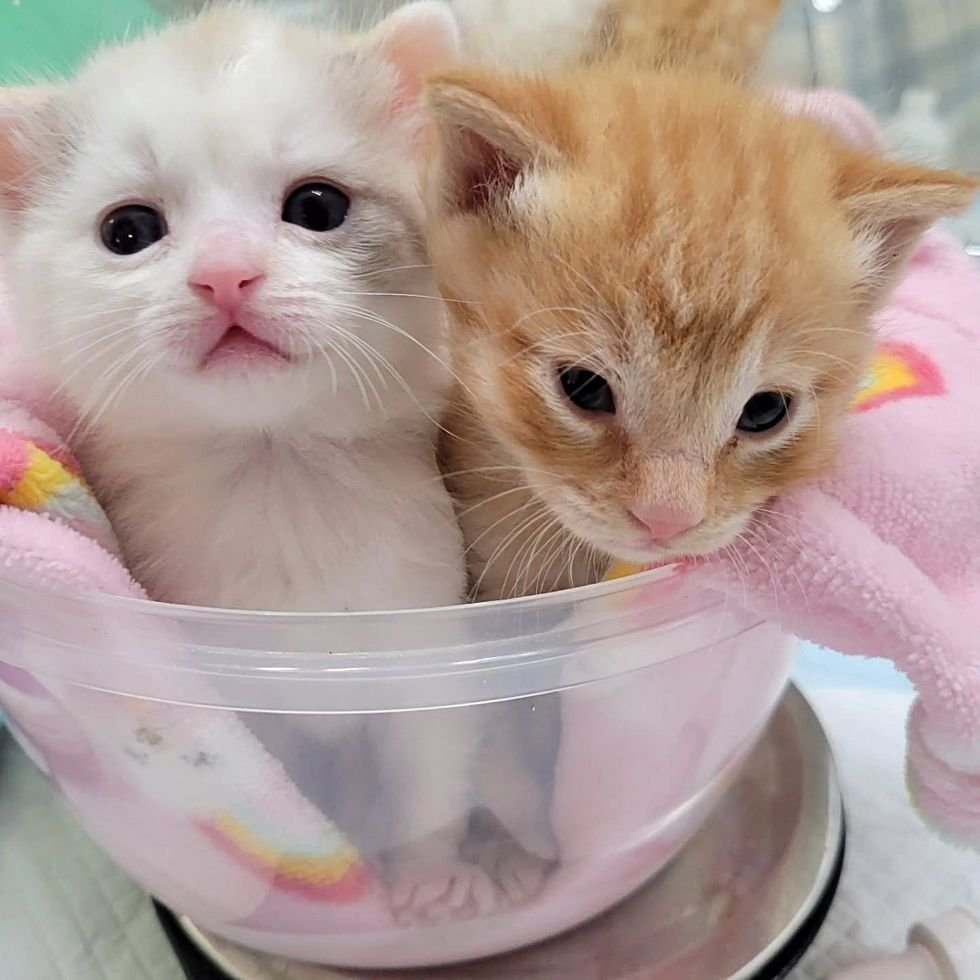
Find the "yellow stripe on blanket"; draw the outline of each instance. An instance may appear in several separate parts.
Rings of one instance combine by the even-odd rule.
[[[79,481],[62,464],[32,444],[28,444],[29,462],[22,478],[5,496],[2,502],[8,505],[23,510],[34,511],[41,510],[58,492]]]
[[[359,862],[358,854],[348,846],[341,847],[327,856],[315,857],[284,853],[257,838],[250,830],[229,813],[223,813],[214,819],[214,827],[240,850],[265,867],[294,880],[321,886],[330,886],[341,882]]]
[[[628,577],[643,571],[645,567],[621,561],[614,561],[606,574],[604,581],[611,581]]]

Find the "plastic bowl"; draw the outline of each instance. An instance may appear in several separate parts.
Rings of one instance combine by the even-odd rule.
[[[786,685],[795,643],[678,571],[661,570],[583,590],[483,605],[395,613],[308,615],[230,613],[100,597],[65,597],[0,582],[0,700],[15,734],[101,846],[151,893],[210,932],[268,953],[340,966],[382,968],[432,965],[501,953],[567,930],[622,900],[664,866],[696,830],[751,749]],[[460,725],[479,725],[485,744],[502,744],[535,787],[547,794],[561,859],[536,897],[522,905],[409,929],[392,918],[380,874],[387,856],[416,841],[405,840],[391,794],[423,783],[425,762],[415,749],[441,729],[449,748]],[[513,777],[491,767],[462,811],[502,846],[520,832]],[[374,764],[370,747],[398,732],[401,764],[397,771]],[[316,733],[341,725],[346,737],[323,741]]]

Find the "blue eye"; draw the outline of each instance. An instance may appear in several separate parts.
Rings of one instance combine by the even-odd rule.
[[[103,221],[100,229],[101,239],[107,249],[116,254],[126,256],[141,252],[165,237],[168,231],[164,217],[160,212],[148,206],[140,205],[127,205],[114,210]]]
[[[350,199],[344,192],[329,184],[320,182],[303,185],[289,194],[284,203],[282,214],[283,221],[317,233],[325,233],[336,229],[344,223],[350,210]]]
[[[736,427],[740,431],[751,434],[757,434],[771,431],[783,423],[788,417],[792,401],[791,397],[783,393],[774,391],[759,392],[747,401],[743,409]]]

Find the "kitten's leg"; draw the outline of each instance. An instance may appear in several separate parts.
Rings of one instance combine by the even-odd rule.
[[[359,715],[281,715],[244,713],[243,720],[271,754],[282,763],[290,777],[308,799],[332,820],[366,860],[377,854],[383,845],[385,829],[380,823],[383,816],[377,803],[379,793],[377,768],[364,717]]]
[[[481,752],[477,770],[477,798],[480,805],[479,817],[473,820],[467,853],[489,872],[512,905],[524,904],[540,892],[560,857],[551,819],[554,774],[560,737],[560,701],[558,695],[547,695],[501,705]]]
[[[392,911],[400,922],[435,922],[489,913],[498,908],[498,890],[484,869],[463,859],[461,847],[472,809],[472,777],[483,728],[482,708],[463,708],[446,710],[410,711],[390,715],[380,734],[378,756],[384,790],[390,811],[392,847],[386,857]]]

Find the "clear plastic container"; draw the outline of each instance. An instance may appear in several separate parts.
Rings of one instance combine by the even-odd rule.
[[[153,894],[209,931],[272,954],[351,967],[389,967],[445,963],[509,950],[566,930],[617,903],[662,868],[693,834],[756,740],[786,685],[794,647],[780,632],[670,569],[581,590],[524,600],[405,613],[312,615],[230,613],[98,597],[63,597],[0,582],[0,702],[16,735],[100,845]],[[391,918],[384,881],[387,857],[419,842],[407,839],[393,797],[430,783],[420,747],[438,731],[450,747],[462,724],[481,731],[481,745],[497,744],[497,766],[473,765],[479,787],[456,816],[500,850],[522,834],[515,770],[546,798],[560,857],[536,898],[459,919],[408,927]],[[376,764],[370,749],[395,735],[402,749],[397,772]]]

